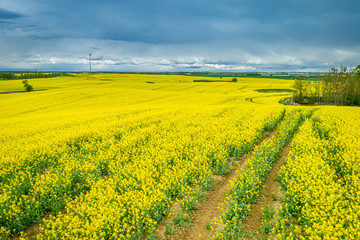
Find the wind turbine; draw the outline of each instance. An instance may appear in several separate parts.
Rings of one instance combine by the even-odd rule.
[[[100,49],[96,47],[91,47],[91,49],[89,53],[88,51],[88,55],[89,67],[89,71],[91,74],[92,61],[91,63],[92,59],[92,55],[94,52],[94,50]]]
[[[91,56],[93,52],[93,50],[90,50],[92,51],[88,53],[89,55],[89,68],[91,74]]]

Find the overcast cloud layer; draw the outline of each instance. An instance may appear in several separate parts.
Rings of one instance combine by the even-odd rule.
[[[332,67],[341,65],[352,66],[360,64],[360,0],[305,0],[301,1],[277,0],[184,0],[180,1],[164,0],[141,1],[137,0],[2,0],[0,4],[0,70],[35,69],[49,71],[88,71],[88,53],[92,51],[93,71],[326,71]]]

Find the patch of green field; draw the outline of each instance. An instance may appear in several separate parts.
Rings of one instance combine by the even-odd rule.
[[[258,90],[254,90],[261,93],[270,93],[285,92],[295,92],[295,90],[291,89],[256,89]]]

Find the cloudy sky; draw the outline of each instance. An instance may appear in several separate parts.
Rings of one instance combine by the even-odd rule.
[[[341,65],[352,66],[360,64],[360,0],[354,0],[183,0],[179,1],[167,0],[22,0],[0,0],[0,70],[11,70],[28,69],[66,71],[88,71],[88,53],[92,53],[93,71],[259,71],[326,71],[332,67]]]

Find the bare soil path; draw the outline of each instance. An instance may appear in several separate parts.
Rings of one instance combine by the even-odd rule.
[[[279,208],[281,204],[280,200],[283,196],[280,186],[279,182],[275,180],[278,175],[280,168],[284,163],[289,153],[291,141],[282,149],[279,160],[274,164],[271,171],[268,176],[267,180],[264,182],[263,187],[260,192],[259,197],[256,203],[252,204],[252,207],[248,217],[244,222],[244,232],[250,232],[250,231],[255,233],[254,237],[261,240],[261,236],[258,232],[262,223],[261,221],[262,215],[262,209],[270,208],[276,212]]]
[[[197,210],[194,210],[192,214],[193,224],[190,228],[183,227],[170,237],[170,239],[179,240],[184,240],[203,239],[207,240],[212,238],[213,232],[207,229],[206,225],[215,218],[219,219],[223,212],[220,206],[224,203],[226,196],[229,192],[229,181],[234,179],[236,171],[243,169],[244,167],[245,160],[252,157],[252,152],[248,154],[243,156],[240,161],[235,161],[235,166],[231,166],[231,170],[225,177],[217,176],[216,177],[218,181],[213,191],[208,192],[208,198],[202,202],[197,206]],[[265,132],[263,136],[258,145],[262,143],[266,139],[272,138],[276,134],[276,130],[271,132]],[[226,208],[225,204],[222,208]]]
[[[22,236],[18,235],[11,238],[11,240],[17,240],[25,238],[28,239],[36,239],[38,234],[41,233],[40,227],[39,223],[35,223],[35,222],[31,224],[27,229],[23,231],[23,235]],[[41,218],[41,220],[45,219],[49,219],[52,214],[52,211],[48,211],[44,213],[44,214]]]
[[[235,176],[235,171],[231,171],[225,177],[217,176],[219,183],[215,186],[214,190],[208,193],[208,199],[207,199],[200,203],[196,210],[192,214],[193,222],[193,226],[190,228],[182,228],[173,236],[169,239],[179,239],[183,240],[194,239],[199,239],[200,234],[202,239],[211,239],[212,233],[210,230],[206,229],[206,224],[213,219],[222,215],[222,211],[219,206],[224,202],[226,195],[229,191],[228,182]],[[236,162],[236,169],[243,168],[244,163],[244,159],[240,159],[242,160]]]

